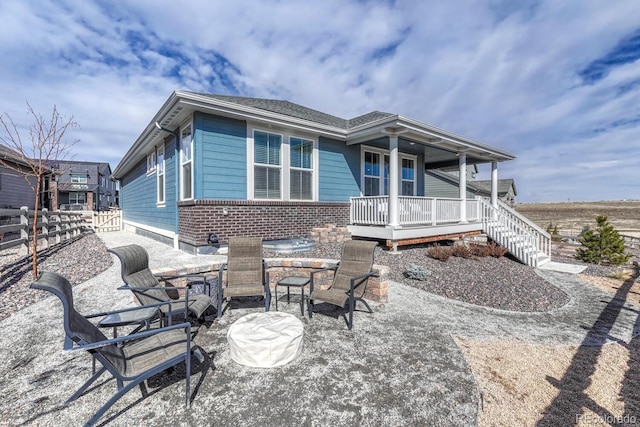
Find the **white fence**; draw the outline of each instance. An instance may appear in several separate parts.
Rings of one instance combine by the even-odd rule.
[[[100,232],[117,231],[121,230],[122,218],[122,214],[120,210],[116,208],[116,210],[93,212],[92,219],[92,227],[96,232]]]

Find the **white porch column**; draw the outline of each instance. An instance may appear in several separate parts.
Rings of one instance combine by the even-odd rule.
[[[395,227],[399,226],[398,204],[399,188],[399,172],[398,149],[398,135],[393,134],[389,136],[389,168],[390,166],[389,175],[389,202],[388,211],[389,219],[388,226]]]
[[[466,170],[467,166],[466,161],[466,153],[462,152],[458,154],[459,158],[459,198],[461,199],[460,214],[460,223],[467,223],[466,208],[466,193],[467,195],[466,186]]]
[[[498,164],[496,161],[492,161],[491,166],[491,203],[494,208],[497,208],[498,190]]]

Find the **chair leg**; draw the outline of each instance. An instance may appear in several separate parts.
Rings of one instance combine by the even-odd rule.
[[[222,315],[223,296],[223,294],[221,290],[219,288],[218,297],[217,312],[217,316],[219,319]]]
[[[93,374],[91,378],[75,392],[72,396],[67,399],[65,403],[67,404],[72,402],[81,396],[92,383],[106,371],[106,369],[103,365],[97,372]]]
[[[312,299],[310,298],[309,297],[307,306],[308,305],[307,309],[309,317],[310,318],[312,318],[314,304]]]
[[[353,296],[350,296],[349,301],[349,312],[348,325],[348,329],[351,330],[353,325],[353,314],[355,303]]]

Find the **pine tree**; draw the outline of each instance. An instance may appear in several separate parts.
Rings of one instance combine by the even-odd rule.
[[[624,239],[613,226],[609,224],[606,216],[602,215],[597,215],[596,220],[597,226],[595,230],[587,229],[583,231],[580,241],[583,247],[578,249],[575,254],[576,259],[591,263],[601,264],[606,263],[617,265],[623,264],[631,258],[631,254],[625,253],[625,243]]]

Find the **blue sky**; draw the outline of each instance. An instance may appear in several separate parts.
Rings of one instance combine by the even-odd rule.
[[[0,112],[7,113],[21,126],[28,126],[27,103],[46,116],[55,104],[62,115],[73,116],[81,127],[70,138],[81,140],[74,148],[76,160],[107,161],[114,167],[174,89],[244,96],[284,99],[348,119],[375,110],[401,114],[514,153],[518,159],[499,165],[500,178],[515,178],[519,202],[640,199],[640,3],[636,0],[543,0],[361,1],[335,0],[313,1],[195,1],[133,0],[129,1],[5,0],[0,3],[0,54],[4,61],[0,71]],[[489,178],[489,168],[481,168],[480,178]]]

